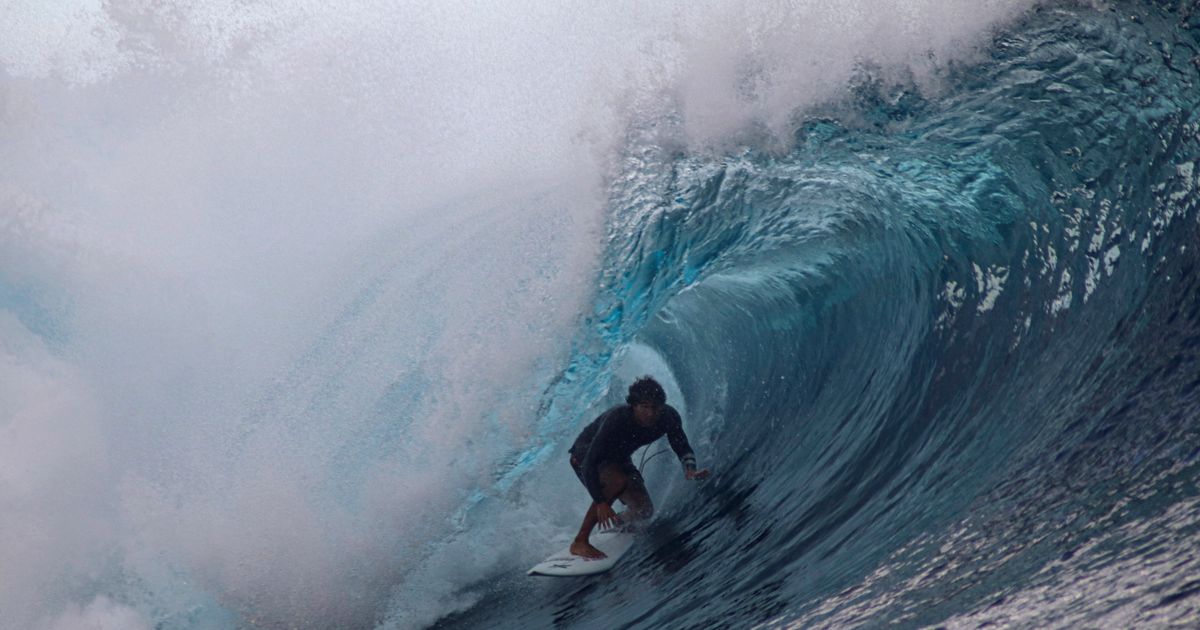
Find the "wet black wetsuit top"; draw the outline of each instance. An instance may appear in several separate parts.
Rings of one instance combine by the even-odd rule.
[[[682,427],[682,421],[679,412],[669,405],[663,405],[653,426],[644,427],[636,422],[632,406],[625,404],[613,407],[602,414],[582,431],[569,452],[582,461],[582,477],[589,493],[595,502],[608,503],[604,499],[598,474],[601,463],[627,463],[637,449],[666,435],[672,449],[687,470],[695,470],[695,458]]]

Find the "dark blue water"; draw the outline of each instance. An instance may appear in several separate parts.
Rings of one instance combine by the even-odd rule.
[[[1190,3],[1116,3],[1105,9],[1045,6],[993,38],[984,58],[952,67],[936,97],[861,76],[850,99],[798,121],[792,148],[697,155],[654,143],[654,128],[674,124],[669,115],[641,120],[631,129],[625,159],[610,188],[611,218],[595,316],[576,340],[573,365],[547,393],[542,425],[570,439],[583,413],[565,401],[586,400],[624,385],[612,367],[631,343],[662,360],[687,410],[686,425],[715,478],[699,486],[674,485],[651,531],[610,574],[585,580],[535,580],[518,575],[525,557],[514,559],[512,572],[462,587],[479,603],[443,618],[437,627],[921,627],[1159,627],[1200,625],[1200,364],[1200,13]]]

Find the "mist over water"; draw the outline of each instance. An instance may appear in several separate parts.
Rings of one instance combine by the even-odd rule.
[[[613,285],[600,286],[604,253],[624,236],[616,227],[644,209],[607,207],[610,186],[644,147],[629,139],[653,128],[651,150],[705,155],[758,147],[785,151],[802,112],[837,102],[864,76],[937,94],[947,64],[971,62],[994,29],[1021,14],[1032,2],[796,3],[569,3],[538,7],[492,3],[443,4],[112,0],[59,5],[22,0],[0,9],[0,514],[0,626],[13,627],[418,627],[479,601],[462,588],[488,572],[518,565],[578,519],[578,492],[557,457],[615,374],[669,370],[651,351],[584,377],[595,385],[580,401],[545,400],[580,346]],[[622,357],[629,339],[615,337],[613,351]]]

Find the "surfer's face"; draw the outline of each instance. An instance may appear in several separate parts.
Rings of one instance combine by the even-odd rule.
[[[646,425],[653,423],[656,418],[661,407],[650,402],[641,402],[633,406],[635,420],[641,424]]]

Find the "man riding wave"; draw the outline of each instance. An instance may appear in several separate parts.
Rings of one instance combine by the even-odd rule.
[[[589,543],[590,533],[598,523],[603,528],[645,520],[653,514],[653,506],[640,472],[631,460],[632,454],[639,448],[655,441],[664,435],[683,466],[686,480],[703,479],[710,475],[707,469],[697,470],[694,455],[682,427],[682,420],[678,411],[666,403],[666,392],[653,378],[645,376],[630,385],[625,404],[616,406],[602,413],[580,433],[570,451],[570,463],[577,476],[587,489],[593,501],[570,548],[571,553],[588,558],[604,558],[605,554]],[[613,510],[612,502],[618,499],[628,508],[618,516]]]

